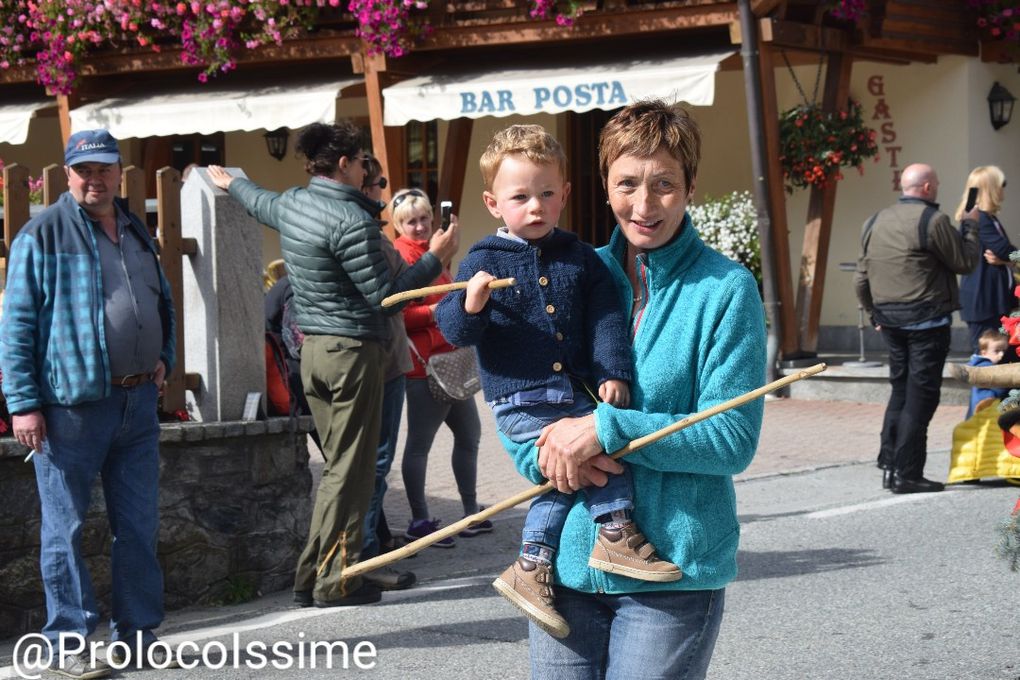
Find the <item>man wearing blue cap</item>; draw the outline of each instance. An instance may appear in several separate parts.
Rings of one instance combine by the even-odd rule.
[[[0,332],[0,365],[15,438],[32,449],[41,507],[41,568],[47,604],[47,621],[42,632],[53,643],[54,657],[50,670],[72,678],[95,678],[110,674],[110,667],[84,654],[60,654],[61,637],[66,652],[96,629],[99,614],[89,575],[81,553],[82,531],[94,479],[100,473],[112,536],[112,639],[126,643],[111,648],[114,660],[160,664],[169,662],[166,646],[149,647],[157,640],[152,632],[163,620],[163,581],[156,553],[158,526],[159,425],[156,406],[159,389],[175,358],[175,321],[169,286],[159,264],[155,246],[144,225],[118,196],[121,177],[121,159],[116,140],[105,130],[83,130],[70,136],[64,154],[69,191],[25,225],[11,245],[4,310]]]

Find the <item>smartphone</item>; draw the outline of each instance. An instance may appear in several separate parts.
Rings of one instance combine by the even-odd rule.
[[[453,203],[447,200],[440,203],[441,229],[446,230],[450,225]]]
[[[964,212],[970,212],[975,207],[978,196],[978,187],[970,187],[968,191]]]

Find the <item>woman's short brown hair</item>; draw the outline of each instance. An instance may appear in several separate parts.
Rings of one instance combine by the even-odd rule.
[[[619,111],[606,125],[601,132],[599,146],[599,160],[601,177],[605,186],[607,181],[609,168],[619,157],[626,155],[648,158],[663,148],[679,161],[684,171],[688,190],[696,177],[701,154],[701,133],[698,125],[684,107],[657,99],[636,102]]]

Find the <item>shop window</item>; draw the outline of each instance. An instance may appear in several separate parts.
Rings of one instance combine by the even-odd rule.
[[[189,165],[194,163],[204,167],[212,164],[225,165],[225,145],[223,132],[205,136],[197,134],[165,137],[151,137],[144,140],[142,148],[142,166],[145,172],[147,195],[150,199],[156,197],[156,173],[159,169],[169,166],[182,172]]]
[[[438,155],[438,123],[434,120],[427,122],[421,122],[413,121],[407,124],[404,129],[406,143],[405,147],[406,157],[406,185],[410,188],[422,188],[428,196],[435,198],[438,193],[439,164]]]

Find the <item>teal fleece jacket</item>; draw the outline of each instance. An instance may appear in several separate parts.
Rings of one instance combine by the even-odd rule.
[[[668,245],[638,256],[636,264],[646,298],[631,324],[634,371],[630,410],[599,403],[595,414],[597,438],[606,451],[615,452],[631,441],[763,385],[765,376],[765,330],[763,306],[751,272],[704,245],[687,216],[677,237]],[[628,593],[659,590],[698,590],[722,588],[735,578],[739,532],[732,476],[747,468],[756,450],[763,416],[763,402],[759,399],[681,430],[627,456],[634,478],[635,521],[663,558],[681,567],[684,578],[672,583],[644,582],[592,569],[586,565],[598,531],[583,505],[583,494],[576,494],[555,560],[556,583],[583,592]],[[629,309],[633,294],[623,266],[627,243],[618,226],[609,245],[598,251],[612,273],[622,306]],[[521,474],[536,483],[544,481],[538,466],[534,443],[518,444],[502,438]]]

